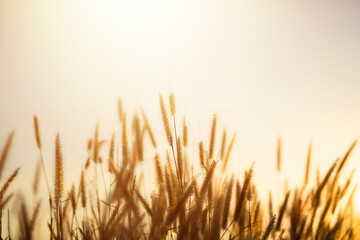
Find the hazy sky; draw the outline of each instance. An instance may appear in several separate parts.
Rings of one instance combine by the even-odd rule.
[[[38,156],[36,148],[32,119],[34,112],[39,117],[47,167],[52,174],[55,133],[59,131],[62,138],[66,170],[65,174],[72,175],[85,162],[87,138],[92,137],[95,126],[99,120],[101,137],[109,139],[113,130],[119,130],[116,105],[118,97],[122,97],[125,105],[130,113],[143,107],[147,112],[158,139],[166,145],[158,103],[158,94],[162,93],[166,96],[173,90],[177,100],[179,125],[184,114],[188,120],[191,142],[190,155],[197,156],[197,142],[202,138],[208,140],[212,114],[216,112],[219,118],[218,141],[224,125],[231,132],[239,132],[231,165],[234,172],[242,172],[255,160],[255,176],[260,192],[266,195],[268,184],[275,177],[275,162],[277,137],[282,135],[284,152],[284,177],[290,177],[290,184],[302,183],[307,147],[312,140],[314,155],[313,171],[319,163],[323,173],[337,157],[342,156],[353,141],[360,136],[360,1],[249,1],[235,0],[201,1],[135,0],[93,1],[34,1],[0,0],[0,144],[3,145],[9,132],[16,127],[14,145],[6,168],[8,172],[21,165],[24,179],[31,179]],[[350,166],[360,165],[360,145],[351,158]],[[360,182],[360,171],[356,172],[356,179]]]

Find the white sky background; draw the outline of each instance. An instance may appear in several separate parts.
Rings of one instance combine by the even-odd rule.
[[[96,122],[100,121],[100,136],[110,140],[112,130],[119,130],[116,98],[121,97],[130,113],[143,107],[148,114],[158,140],[166,146],[158,102],[158,93],[163,93],[167,97],[171,90],[175,92],[178,110],[178,125],[185,114],[188,121],[191,146],[189,156],[197,156],[197,142],[202,138],[208,141],[212,115],[215,111],[219,117],[218,138],[219,143],[223,126],[238,134],[231,165],[232,171],[241,173],[255,160],[255,177],[260,192],[266,197],[275,177],[276,140],[280,134],[283,139],[283,177],[289,177],[290,185],[302,184],[308,143],[313,142],[313,165],[311,178],[315,178],[315,168],[319,163],[323,174],[337,157],[342,156],[353,141],[360,135],[360,1],[229,1],[139,1],[18,1],[0,0],[0,142],[2,147],[10,130],[16,128],[14,143],[6,169],[8,174],[18,166],[22,167],[18,181],[32,181],[37,155],[32,118],[34,113],[38,114],[48,171],[52,179],[55,132],[61,133],[68,182],[79,177],[80,167],[85,163],[87,138],[92,137]],[[360,166],[360,145],[351,157],[350,167]],[[360,171],[354,177],[360,182]],[[145,157],[151,160],[153,152]],[[107,146],[103,154],[107,157]]]

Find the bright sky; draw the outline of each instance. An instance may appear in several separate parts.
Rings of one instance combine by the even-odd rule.
[[[212,115],[216,111],[219,119],[218,138],[219,142],[223,125],[232,132],[239,132],[231,165],[233,171],[242,173],[255,160],[255,177],[260,191],[266,196],[275,176],[276,141],[280,134],[283,139],[283,177],[289,177],[290,185],[302,184],[308,143],[313,142],[313,165],[311,178],[315,178],[315,168],[319,163],[323,174],[337,157],[343,156],[352,142],[360,136],[360,1],[287,1],[195,0],[187,1],[169,0],[43,1],[0,0],[0,143],[2,148],[9,132],[16,127],[14,145],[6,168],[8,173],[21,165],[23,178],[32,180],[38,154],[35,142],[32,118],[35,112],[39,118],[48,173],[53,173],[53,154],[55,134],[59,131],[62,138],[67,176],[78,175],[80,166],[85,163],[87,138],[92,137],[96,122],[100,122],[100,137],[110,139],[112,130],[119,130],[116,98],[121,97],[130,113],[143,107],[149,116],[158,140],[162,139],[166,147],[157,94],[162,93],[166,96],[174,90],[177,102],[179,126],[184,114],[188,120],[191,140],[190,155],[197,156],[197,144],[200,138],[208,140]],[[360,164],[360,144],[352,156],[347,172]],[[359,169],[354,176],[360,182]]]

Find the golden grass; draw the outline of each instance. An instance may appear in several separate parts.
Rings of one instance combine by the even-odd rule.
[[[94,136],[87,143],[87,157],[83,168],[79,170],[79,181],[68,188],[64,185],[63,160],[59,133],[55,137],[55,165],[54,192],[48,191],[49,208],[43,207],[38,189],[41,162],[44,172],[45,180],[48,185],[42,154],[42,149],[38,119],[34,115],[35,140],[40,153],[40,159],[35,172],[32,198],[37,201],[31,208],[25,198],[18,197],[12,206],[18,206],[18,215],[8,217],[8,224],[16,219],[19,225],[15,227],[18,234],[11,236],[9,230],[0,232],[2,239],[40,239],[38,228],[46,224],[48,228],[48,238],[56,240],[73,239],[246,239],[360,239],[360,234],[353,208],[353,198],[356,187],[353,182],[354,171],[344,179],[341,174],[356,144],[356,140],[342,158],[335,161],[323,177],[317,169],[316,184],[311,187],[310,174],[312,143],[309,147],[305,167],[304,180],[302,186],[291,189],[287,187],[278,202],[273,201],[271,190],[267,203],[260,198],[253,177],[256,172],[252,165],[245,173],[242,182],[237,175],[227,176],[226,171],[232,150],[235,146],[236,133],[232,135],[230,142],[226,142],[228,134],[224,128],[220,145],[215,144],[217,123],[217,116],[213,115],[209,141],[199,141],[198,146],[198,169],[189,161],[188,148],[188,127],[184,117],[182,123],[182,136],[177,136],[175,98],[172,92],[169,97],[170,111],[166,110],[163,98],[159,96],[161,113],[165,132],[163,139],[168,142],[169,148],[162,155],[157,147],[156,140],[145,112],[141,111],[142,119],[135,113],[128,131],[127,115],[123,108],[122,101],[118,99],[118,109],[121,128],[121,142],[117,143],[115,139],[116,133],[112,134],[109,142],[108,161],[103,162],[104,157],[100,149],[106,142],[100,139],[100,125],[96,125]],[[149,147],[156,153],[153,158],[155,183],[152,189],[145,189],[141,169],[141,161],[149,161]],[[18,174],[20,169],[16,169],[3,185],[0,191],[0,212],[2,214],[15,193],[5,195]],[[14,134],[14,130],[8,137],[4,145],[0,159],[0,176],[6,162]],[[278,137],[276,164],[277,173],[281,171],[282,155],[282,140]],[[169,124],[168,113],[173,119],[174,138]],[[209,143],[209,149],[204,149],[204,142]],[[45,214],[49,217],[38,218]],[[149,169],[144,169],[147,175]]]
[[[278,138],[277,147],[277,171],[279,172],[281,171],[282,155],[282,141],[281,137]]]
[[[17,175],[20,169],[18,168],[17,168],[8,179],[3,186],[0,191],[0,202],[2,201],[7,190],[9,186],[14,179]]]
[[[34,115],[34,126],[36,139],[37,145],[38,148],[41,149],[41,144],[40,133],[39,128],[38,119],[36,115]]]
[[[170,129],[170,125],[165,107],[164,101],[162,95],[159,95],[160,106],[162,115],[163,123],[167,139],[170,146],[173,146],[173,141],[172,134]]]
[[[58,207],[62,197],[64,189],[64,185],[63,166],[63,159],[61,147],[60,138],[59,134],[56,135],[55,146],[55,173],[54,196],[55,206]]]
[[[306,165],[305,172],[304,185],[305,187],[308,183],[309,179],[310,168],[311,160],[312,148],[312,144],[310,143],[308,150]]]
[[[9,135],[6,141],[4,148],[2,150],[0,158],[0,180],[1,178],[3,169],[5,164],[7,160],[8,153],[11,146],[15,131],[14,129]]]
[[[175,97],[173,92],[172,91],[169,97],[170,111],[170,112],[172,116],[174,116],[176,112]]]
[[[210,137],[209,150],[209,154],[208,159],[212,159],[213,157],[215,141],[216,129],[217,122],[217,118],[216,114],[214,114],[212,124]]]

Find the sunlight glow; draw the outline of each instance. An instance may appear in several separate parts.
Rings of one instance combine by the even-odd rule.
[[[140,21],[165,21],[169,19],[167,18],[163,18],[170,16],[171,5],[171,1],[159,0],[154,1],[140,0],[126,0],[121,2],[120,2],[125,8],[125,12],[128,17],[135,20]]]
[[[101,1],[95,2],[97,3],[94,7],[98,9],[100,8],[106,14],[112,16],[116,16],[122,19],[128,23],[135,24],[130,26],[136,27],[136,25],[141,24],[149,25],[153,24],[166,23],[171,21],[172,16],[174,7],[172,1],[158,0],[151,1],[141,0],[124,0],[118,1],[110,0],[105,2]]]

